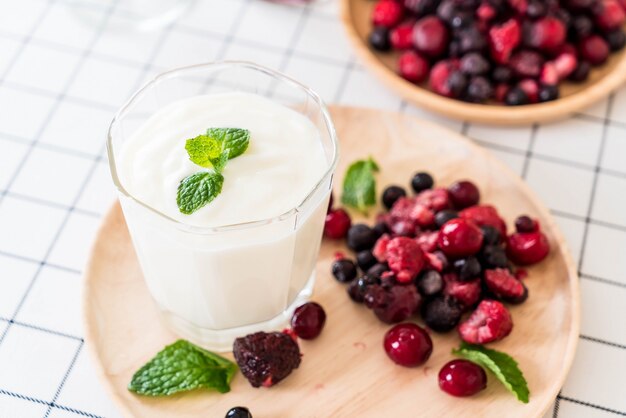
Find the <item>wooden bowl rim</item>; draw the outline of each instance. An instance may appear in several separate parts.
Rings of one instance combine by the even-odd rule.
[[[385,84],[405,99],[420,107],[466,122],[474,122],[490,124],[515,126],[533,123],[555,121],[566,118],[574,113],[591,105],[605,97],[618,88],[626,81],[626,49],[614,54],[618,56],[613,69],[601,78],[579,91],[551,102],[533,104],[521,106],[512,106],[475,104],[445,97],[437,94],[403,79],[379,60],[376,54],[362,40],[353,24],[352,5],[356,1],[364,0],[340,0],[340,17],[349,39],[365,66],[370,70]]]

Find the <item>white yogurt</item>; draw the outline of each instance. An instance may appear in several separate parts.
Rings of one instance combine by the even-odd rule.
[[[217,227],[274,218],[299,206],[320,181],[331,164],[324,151],[317,128],[308,118],[297,112],[260,96],[246,93],[229,93],[209,96],[198,96],[173,103],[158,111],[126,140],[116,159],[119,180],[129,194],[146,205],[190,227]],[[147,210],[130,199],[121,199],[126,219],[148,287],[160,308],[179,333],[213,349],[227,348],[234,337],[260,328],[280,327],[289,313],[289,308],[310,295],[314,268],[319,248],[329,193],[330,180],[317,190],[304,206],[278,220],[255,227],[201,232],[190,232]],[[185,141],[215,127],[245,128],[250,131],[250,145],[244,154],[229,161],[223,171],[224,181],[222,192],[212,202],[190,215],[180,213],[176,201],[177,188],[182,178],[203,169],[190,161],[185,148]]]

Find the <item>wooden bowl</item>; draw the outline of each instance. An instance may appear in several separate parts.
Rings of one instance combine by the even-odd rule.
[[[163,398],[148,398],[132,394],[126,388],[134,372],[166,345],[177,338],[163,325],[143,279],[120,207],[116,204],[106,216],[98,233],[85,274],[84,307],[87,343],[100,377],[127,418],[178,418],[223,417],[228,409],[236,405],[248,406],[255,418],[374,418],[403,416],[438,417],[539,418],[549,408],[562,385],[573,359],[579,331],[579,301],[577,273],[562,236],[549,213],[520,178],[492,156],[457,133],[410,116],[356,108],[333,108],[332,112],[342,148],[335,184],[340,185],[347,166],[352,161],[372,155],[382,168],[377,178],[380,189],[389,184],[406,184],[416,168],[434,173],[437,183],[444,185],[460,178],[472,178],[480,188],[483,201],[496,204],[510,226],[518,213],[525,213],[538,218],[553,250],[543,262],[530,268],[526,282],[530,297],[525,304],[510,307],[515,327],[510,336],[489,346],[509,353],[517,359],[527,379],[531,393],[530,404],[521,404],[491,375],[487,389],[476,396],[465,399],[453,398],[438,389],[437,373],[444,364],[453,358],[450,351],[461,343],[457,333],[432,334],[434,352],[425,365],[418,368],[406,368],[395,365],[387,357],[382,347],[383,336],[390,326],[379,322],[371,311],[347,298],[346,287],[333,279],[330,269],[336,251],[347,251],[345,243],[324,240],[317,265],[317,278],[313,299],[322,304],[327,312],[326,326],[319,339],[299,342],[304,355],[300,368],[272,389],[253,389],[240,373],[234,378],[231,393],[222,395],[205,390]],[[364,220],[355,216],[355,223]]]
[[[367,37],[371,29],[371,12],[376,2],[369,0],[341,0],[341,13],[343,24],[347,31],[348,37],[366,66],[376,74],[382,82],[394,90],[408,101],[414,104],[459,120],[502,125],[516,125],[557,120],[568,116],[604,98],[626,81],[626,49],[611,55],[607,63],[593,69],[588,80],[583,83],[564,82],[560,85],[561,97],[556,101],[513,107],[494,104],[474,104],[444,97],[431,91],[425,85],[416,85],[405,80],[396,73],[398,52],[381,53],[373,50],[368,46]]]

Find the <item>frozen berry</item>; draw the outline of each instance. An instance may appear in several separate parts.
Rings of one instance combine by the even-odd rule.
[[[497,245],[488,245],[483,248],[479,256],[481,263],[484,268],[503,268],[507,267],[508,263],[508,259],[505,250],[501,246]]]
[[[383,274],[384,273],[390,270],[388,265],[386,264],[388,263],[377,263],[371,267],[366,271],[366,275],[375,278],[380,278]]]
[[[460,69],[466,74],[470,76],[481,75],[487,73],[490,69],[490,65],[488,61],[480,54],[476,52],[472,52],[465,55],[460,61]]]
[[[454,266],[457,272],[460,281],[468,281],[476,278],[480,276],[482,270],[481,265],[476,257],[472,256],[463,259],[459,259],[454,262]]]
[[[595,20],[598,26],[604,31],[611,31],[620,28],[626,20],[626,13],[624,9],[617,0],[602,0],[601,5],[598,9],[599,13],[595,16]]]
[[[447,47],[449,38],[448,30],[444,23],[438,18],[434,16],[426,16],[417,21],[413,29],[413,45],[418,51],[432,57],[437,57],[444,53]]]
[[[402,323],[393,327],[385,334],[384,341],[384,349],[391,360],[397,364],[407,367],[416,367],[426,362],[429,358],[432,352],[433,347],[431,338],[425,330],[417,325],[412,323]]]
[[[538,98],[540,102],[547,102],[555,100],[559,98],[559,90],[558,86],[554,85],[544,85],[539,88]]]
[[[490,225],[483,225],[480,227],[483,234],[483,245],[495,245],[500,243],[502,238],[498,229]]]
[[[372,229],[376,235],[377,239],[381,237],[383,234],[388,233],[390,232],[388,227],[386,223],[384,222],[377,222]]]
[[[425,58],[415,51],[411,50],[402,53],[398,59],[398,69],[400,76],[409,81],[415,83],[419,83],[425,80],[428,76],[430,68],[430,64]]]
[[[417,172],[413,177],[411,181],[411,186],[415,193],[418,193],[424,190],[430,189],[434,186],[434,181],[431,175],[425,172]]]
[[[477,187],[472,182],[465,180],[453,183],[448,189],[450,199],[455,208],[462,209],[476,205],[480,199],[480,193]]]
[[[354,280],[349,285],[347,290],[350,297],[354,302],[361,303],[364,301],[364,297],[367,290],[370,286],[374,285],[378,285],[381,283],[379,278],[372,276],[366,275],[362,277]]]
[[[412,44],[413,22],[407,22],[399,25],[392,29],[389,36],[391,44],[394,49],[401,50],[412,48]]]
[[[458,330],[460,336],[462,340],[471,344],[484,344],[497,341],[502,339],[509,335],[513,327],[513,322],[510,313],[502,303],[492,300],[483,300],[478,306],[468,319],[459,325]]]
[[[357,263],[360,269],[365,272],[376,264],[377,264],[377,260],[373,255],[372,251],[368,250],[364,250],[357,253],[356,257]]]
[[[336,280],[342,283],[346,283],[351,281],[355,279],[357,274],[357,270],[356,266],[354,262],[348,259],[340,259],[333,262],[332,267],[332,273]]]
[[[570,30],[576,40],[580,40],[586,38],[592,34],[594,29],[594,25],[592,21],[588,16],[584,15],[579,15],[574,17],[572,21]]]
[[[438,377],[440,389],[453,396],[464,397],[473,395],[485,389],[487,384],[487,377],[483,368],[472,362],[465,360],[452,360],[444,365],[440,371]]]
[[[543,0],[530,0],[526,12],[527,16],[533,19],[537,19],[546,15],[548,11],[548,7]]]
[[[419,205],[423,205],[430,210],[436,212],[446,209],[450,208],[450,201],[448,191],[444,188],[437,188],[430,190],[425,190],[419,193],[415,198],[415,203]],[[433,219],[434,222],[434,216]]]
[[[515,221],[515,227],[517,232],[523,232],[521,233],[529,232],[533,232],[537,230],[538,226],[537,222],[528,216],[524,215],[518,217]]]
[[[562,46],[566,39],[566,28],[563,22],[559,19],[553,16],[547,16],[534,22],[528,31],[525,32],[525,42],[528,46],[546,51],[552,51]]]
[[[436,10],[438,1],[436,0],[404,0],[403,3],[405,8],[412,13],[416,15],[423,15],[432,13]]]
[[[506,83],[510,82],[513,78],[513,74],[512,70],[508,67],[502,66],[498,66],[493,70],[492,75],[493,80],[498,83]]]
[[[351,225],[351,221],[350,217],[346,211],[342,209],[337,209],[335,210],[331,210],[326,216],[324,228],[324,236],[331,239],[341,239],[345,237]]]
[[[427,270],[420,275],[416,280],[416,286],[421,295],[425,297],[431,297],[435,295],[440,293],[443,289],[444,285],[443,279],[440,273],[434,270]]]
[[[491,226],[497,229],[502,236],[506,236],[506,224],[494,207],[490,205],[478,205],[465,209],[459,212],[460,217],[466,219],[471,220],[480,227],[485,226]]]
[[[477,76],[471,78],[469,82],[465,98],[468,102],[481,103],[489,99],[493,96],[494,92],[494,88],[490,82],[486,77],[481,76]]]
[[[301,360],[301,356],[297,342],[290,336],[281,332],[257,332],[235,340],[233,346],[233,353],[240,370],[253,387],[270,387],[284,379],[295,369],[299,367]]]
[[[579,61],[578,65],[568,78],[570,80],[576,82],[583,82],[587,80],[589,76],[591,70],[591,66],[590,62],[586,61]]]
[[[489,30],[489,39],[492,58],[498,63],[503,64],[507,64],[513,51],[519,44],[521,40],[521,28],[519,22],[512,18],[500,25],[492,26]]]
[[[516,106],[528,104],[530,103],[529,97],[526,94],[522,89],[518,87],[513,87],[515,88],[510,89],[506,95],[505,99],[505,103],[510,106]]]
[[[604,63],[608,58],[610,52],[608,44],[603,38],[598,35],[593,35],[580,41],[579,46],[579,52],[582,59],[589,61],[591,65],[599,65]]]
[[[374,7],[372,14],[372,21],[375,26],[383,26],[387,28],[390,28],[396,25],[401,19],[403,15],[403,9],[401,4],[393,0],[379,0]]]
[[[435,216],[435,223],[438,228],[441,228],[444,224],[450,220],[455,219],[459,217],[458,212],[454,210],[446,210],[448,209],[437,212]]]
[[[248,408],[237,406],[238,407],[231,408],[227,413],[225,417],[226,418],[253,418],[252,415],[248,409]]]
[[[547,237],[540,231],[525,233],[515,233],[509,236],[507,242],[507,254],[512,261],[519,265],[527,265],[534,264],[542,260],[548,255],[550,248]]]
[[[438,296],[425,302],[425,303],[422,309],[422,318],[428,327],[437,332],[447,332],[453,329],[459,322],[463,311],[461,307],[453,298],[445,296]]]
[[[543,65],[545,61],[542,55],[534,51],[528,50],[520,50],[512,55],[510,59],[510,66],[519,78],[536,78],[540,76]]]
[[[347,243],[348,247],[354,251],[360,251],[372,248],[376,242],[377,238],[376,233],[368,226],[364,224],[357,224],[350,227],[347,232]]]
[[[377,317],[382,321],[386,323],[394,323],[404,321],[413,315],[419,307],[421,302],[421,298],[415,286],[399,285],[388,287],[384,287],[380,285],[372,285],[367,288],[364,298],[364,302],[367,307],[373,310]]]
[[[455,257],[462,257],[476,254],[481,248],[483,238],[481,230],[471,221],[459,218],[448,221],[441,229],[438,241],[439,248],[447,255]]]
[[[391,50],[391,43],[389,37],[389,30],[385,27],[380,26],[374,28],[370,33],[368,37],[368,41],[371,47],[379,51],[385,52]]]
[[[611,51],[618,51],[624,48],[626,44],[626,34],[622,29],[618,29],[610,32],[605,35],[608,44]]]
[[[307,340],[316,338],[321,332],[325,324],[326,316],[324,309],[317,303],[313,302],[308,302],[296,308],[291,320],[291,325],[292,329],[298,337]]]
[[[387,209],[391,209],[394,203],[400,198],[406,196],[406,191],[402,187],[393,185],[388,187],[383,191],[382,198],[382,203]]]
[[[423,268],[425,264],[425,260],[423,252],[415,240],[404,237],[395,237],[388,242],[386,249],[386,259],[390,269],[394,272],[396,279],[399,283],[409,283],[413,281]]]
[[[441,60],[432,67],[429,81],[431,89],[436,93],[446,97],[453,97],[453,92],[450,85],[450,78],[452,74],[456,74],[462,75],[458,69],[458,62],[455,60]]]
[[[452,297],[458,302],[464,310],[470,310],[480,299],[482,294],[482,290],[480,278],[473,278],[472,280],[461,282],[463,281],[458,280],[458,275],[454,273],[445,273],[443,277],[445,285],[443,291],[444,295]]]
[[[518,304],[524,302],[528,296],[528,291],[524,284],[514,276],[511,273],[508,269],[498,268],[486,270],[484,274],[484,282],[488,289],[492,293],[497,297],[507,302]]]

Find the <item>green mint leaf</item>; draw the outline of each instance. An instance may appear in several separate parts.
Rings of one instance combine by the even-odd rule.
[[[180,392],[202,388],[209,389],[214,389],[221,393],[230,392],[230,384],[237,370],[236,364],[218,355],[203,349],[184,340],[179,340],[166,347],[134,374],[128,388],[132,392],[142,395],[153,396],[165,396]]]
[[[350,165],[345,176],[343,184],[343,190],[341,198],[342,203],[365,213],[368,207],[376,204],[376,185],[374,173],[379,171],[379,167],[371,157],[366,160],[359,160]]]
[[[217,160],[222,153],[222,145],[220,141],[208,135],[200,135],[186,141],[185,147],[192,162],[202,167],[209,168],[214,167],[213,161]]]
[[[486,348],[480,345],[474,345],[463,342],[459,349],[453,349],[452,353],[473,362],[480,364],[489,370],[503,383],[505,387],[515,395],[520,402],[529,403],[529,391],[526,380],[516,361],[512,357],[505,353],[495,350]]]
[[[221,193],[224,178],[220,173],[205,171],[201,171],[184,178],[179,185],[177,195],[177,202],[180,212],[184,214],[190,214],[209,203]]]
[[[213,167],[216,171],[221,172],[225,166],[227,160],[232,159],[244,153],[249,145],[250,134],[248,130],[236,128],[209,128],[205,135],[200,135],[194,138],[187,140],[185,147],[192,162],[202,167],[209,168]]]
[[[248,129],[232,128],[209,128],[206,133],[207,136],[217,139],[222,145],[222,150],[227,153],[228,159],[232,159],[244,153],[248,147],[250,138],[250,133]]]

